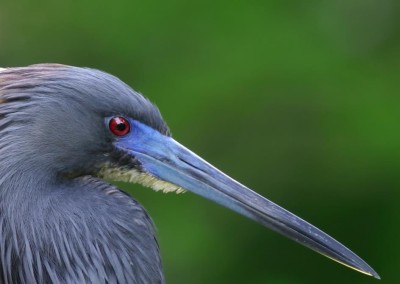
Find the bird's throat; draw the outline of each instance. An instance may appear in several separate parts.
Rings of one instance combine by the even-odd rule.
[[[106,180],[113,181],[119,181],[131,183],[137,183],[149,188],[151,188],[156,191],[161,191],[164,193],[175,192],[179,194],[185,192],[185,189],[173,184],[159,179],[145,172],[141,172],[136,169],[131,169],[120,167],[115,167],[108,165],[102,167],[98,173],[98,176]]]

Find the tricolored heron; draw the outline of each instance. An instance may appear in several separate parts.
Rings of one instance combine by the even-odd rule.
[[[102,180],[102,178],[132,182],[166,192],[188,190],[218,203],[262,224],[307,247],[360,272],[379,278],[378,274],[364,261],[340,243],[310,224],[247,188],[221,172],[173,139],[167,126],[156,107],[145,98],[115,77],[97,70],[53,64],[44,64],[18,68],[9,68],[0,70],[0,283],[163,283],[164,279],[157,241],[151,220],[142,206],[124,192]]]

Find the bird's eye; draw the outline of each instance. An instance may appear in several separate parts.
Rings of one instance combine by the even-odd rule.
[[[114,117],[110,120],[109,124],[109,128],[112,133],[117,136],[123,136],[130,132],[130,125],[128,121],[128,120],[123,117]]]

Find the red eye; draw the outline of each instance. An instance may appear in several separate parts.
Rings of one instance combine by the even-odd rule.
[[[130,132],[130,125],[128,121],[128,120],[123,117],[115,117],[111,119],[109,123],[109,128],[112,133],[117,136],[123,136]]]

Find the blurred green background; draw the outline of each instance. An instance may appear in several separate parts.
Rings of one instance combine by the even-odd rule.
[[[400,159],[400,2],[396,0],[250,1],[31,1],[0,1],[0,66],[21,66],[43,62],[53,62],[98,68],[116,75],[147,96],[159,106],[172,131],[175,138],[233,177],[314,224],[344,243],[371,264],[382,277],[381,282],[347,269],[240,216],[190,193],[181,195],[156,193],[136,185],[120,184],[148,209],[158,227],[167,283],[400,283],[400,190],[399,181]]]

